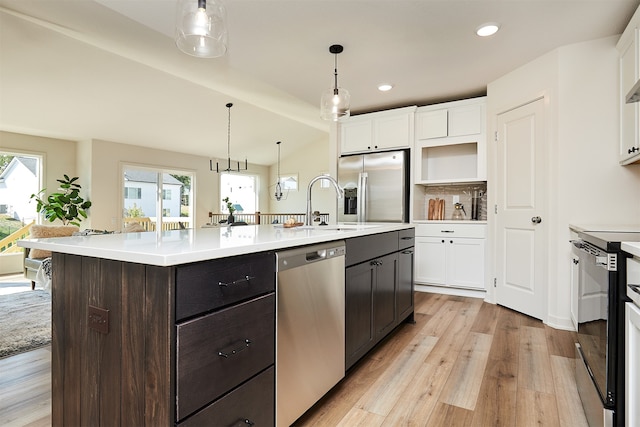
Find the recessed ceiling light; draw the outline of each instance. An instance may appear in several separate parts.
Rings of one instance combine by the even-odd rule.
[[[499,25],[496,23],[485,23],[477,28],[475,33],[479,36],[483,37],[490,36],[496,33],[499,29]]]
[[[378,90],[384,92],[391,90],[393,87],[393,85],[389,84],[382,84],[378,86]]]

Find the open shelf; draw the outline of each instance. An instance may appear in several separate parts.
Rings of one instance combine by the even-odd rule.
[[[420,175],[417,180],[420,182],[433,182],[456,181],[461,182],[466,181],[470,181],[478,179],[478,145],[476,141],[462,144],[422,147],[420,151]]]

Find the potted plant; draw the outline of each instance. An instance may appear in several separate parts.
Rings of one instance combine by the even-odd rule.
[[[235,212],[235,208],[233,204],[229,199],[229,197],[225,197],[225,198],[221,200],[226,203],[227,208],[229,212],[229,214],[227,222],[230,224],[234,222],[235,220],[233,213]]]
[[[83,199],[79,193],[81,186],[76,183],[78,177],[69,178],[65,173],[64,179],[56,179],[60,184],[59,191],[51,194],[44,199],[39,196],[40,194],[44,195],[46,188],[41,190],[37,194],[33,194],[29,197],[37,201],[37,211],[43,214],[45,218],[50,222],[57,220],[62,221],[63,225],[72,225],[79,226],[82,219],[87,218],[86,210],[90,207],[92,203]]]

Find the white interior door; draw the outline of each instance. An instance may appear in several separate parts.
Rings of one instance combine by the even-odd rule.
[[[497,156],[497,172],[496,263],[496,299],[497,303],[536,318],[545,320],[547,311],[546,257],[547,245],[544,196],[546,189],[546,165],[544,161],[545,139],[544,108],[544,100],[540,99],[498,115],[497,120],[498,139]]]

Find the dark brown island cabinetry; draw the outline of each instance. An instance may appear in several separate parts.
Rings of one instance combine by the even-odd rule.
[[[53,252],[52,308],[52,426],[178,426],[275,425],[276,252],[267,251],[172,266],[158,266]],[[405,319],[413,320],[413,253],[414,229],[410,228],[346,239],[346,359],[348,368]]]
[[[54,253],[52,291],[52,426],[85,425],[159,426],[234,425],[240,422],[272,427],[275,421],[274,369],[275,353],[275,256],[272,251],[169,267],[160,267],[74,255]]]
[[[413,321],[413,253],[414,229],[409,229],[398,232],[391,232],[346,239],[346,275],[345,279],[346,295],[346,369],[350,368],[400,323],[405,320]]]

